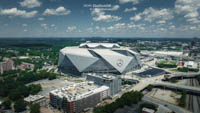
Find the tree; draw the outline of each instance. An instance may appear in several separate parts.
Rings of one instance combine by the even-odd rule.
[[[169,77],[169,75],[164,75],[164,79],[165,77],[166,81]]]
[[[147,86],[147,90],[149,91],[153,91],[151,90],[155,87],[154,86],[150,84],[150,85]]]
[[[180,99],[179,100],[179,106],[183,107],[183,109],[186,105],[186,95],[187,93],[184,89],[182,92],[182,95]]]
[[[190,70],[186,67],[181,67],[183,68],[179,68],[177,69],[181,72],[188,72]]]
[[[31,105],[30,109],[30,113],[40,113],[40,104],[35,104]]]
[[[56,75],[54,74],[50,74],[48,78],[50,80],[56,79]]]
[[[15,113],[16,112],[21,112],[25,110],[26,110],[26,104],[25,104],[23,99],[21,99],[17,100],[14,104]]]
[[[115,112],[116,109],[121,108],[127,105],[129,106],[133,104],[137,104],[142,99],[143,95],[141,92],[133,91],[125,93],[119,98],[115,100],[117,101],[110,103],[112,104],[107,104],[104,106],[99,106],[95,108],[94,108],[93,112],[96,113],[111,113]]]
[[[29,94],[29,88],[27,86],[23,85],[19,87],[18,86],[18,90],[19,90],[21,94],[20,95],[24,97],[27,97]]]
[[[30,94],[34,95],[38,93],[38,92],[42,90],[42,88],[40,84],[32,84],[28,86],[30,91]]]
[[[11,107],[11,101],[8,99],[6,100],[2,103],[3,108],[6,109],[10,109]]]
[[[21,94],[19,90],[15,89],[13,91],[12,89],[9,95],[9,99],[13,100],[14,101],[20,98],[21,98]]]

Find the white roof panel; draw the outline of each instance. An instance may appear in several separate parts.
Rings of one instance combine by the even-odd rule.
[[[120,47],[118,44],[114,43],[84,43],[79,45],[81,46],[79,47],[88,46],[90,48],[94,48],[100,46],[102,46],[108,48],[113,48],[114,46],[119,47]]]
[[[81,72],[91,65],[92,64],[96,62],[97,60],[98,62],[98,58],[94,57],[80,56],[79,55],[67,54],[68,57],[71,61],[76,67],[79,71],[80,72]]]
[[[61,52],[65,54],[69,54],[82,56],[93,57],[93,55],[87,50],[89,49],[75,47],[67,47],[61,50]]]
[[[133,58],[131,57],[120,54],[109,49],[94,49],[93,51],[98,54],[108,62],[114,67],[121,73],[123,72],[126,67],[130,62]]]

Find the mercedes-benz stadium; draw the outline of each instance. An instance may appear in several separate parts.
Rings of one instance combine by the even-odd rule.
[[[75,75],[80,75],[83,73],[106,73],[123,74],[132,70],[135,70],[141,67],[140,58],[140,54],[135,51],[129,48],[125,47],[121,47],[117,44],[115,43],[82,43],[84,44],[80,44],[80,46],[72,47],[66,47],[60,50],[59,57],[58,67],[60,72]]]

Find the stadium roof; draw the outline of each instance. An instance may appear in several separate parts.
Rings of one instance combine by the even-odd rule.
[[[81,48],[75,47],[67,47],[63,49],[60,51],[66,54],[79,55],[84,56],[93,57],[93,56],[88,50],[88,49]]]
[[[82,43],[82,45],[81,43],[79,47],[82,48],[87,48],[85,47],[90,48],[96,48],[100,47],[104,48],[102,47],[107,48],[120,48],[120,46],[118,44],[114,43]]]
[[[129,48],[124,47],[120,47],[118,44],[110,43],[84,43],[79,46],[71,47],[66,47],[61,50],[60,51],[59,59],[59,63],[58,63],[61,68],[66,68],[67,66],[71,69],[74,69],[73,72],[85,72],[94,70],[95,71],[109,71],[122,73],[127,71],[140,64],[140,61],[139,54],[135,52]],[[114,48],[105,48],[107,47],[114,47]],[[89,44],[87,47],[84,45]],[[95,66],[97,67],[92,67],[92,65]],[[95,47],[93,48],[88,48],[90,47]],[[120,48],[115,48],[117,47],[119,47]],[[105,46],[107,46],[106,47],[102,47]],[[101,48],[100,46],[101,44]]]

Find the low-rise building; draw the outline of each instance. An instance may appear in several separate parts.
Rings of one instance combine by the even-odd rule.
[[[15,69],[14,68],[14,64],[13,60],[6,60],[8,61],[0,62],[0,72],[2,75],[4,71],[7,71]]]
[[[34,69],[34,64],[33,64],[22,62],[18,67],[17,65],[17,69],[23,70],[28,69]]]
[[[143,107],[145,108],[142,109],[142,113],[155,113],[155,110]]]
[[[198,69],[198,63],[197,63],[193,61],[189,61],[184,63],[184,67],[186,67],[190,69]]]
[[[40,106],[44,106],[47,105],[47,102],[45,97],[41,95],[31,95],[25,98],[24,99],[25,103],[30,104],[28,105],[35,104],[40,104]]]
[[[55,107],[59,109],[63,110],[64,113],[78,113],[84,110],[95,106],[104,99],[108,98],[110,94],[110,92],[109,87],[105,86],[98,86],[96,85],[92,82],[84,82],[80,83],[74,84],[63,88],[54,90],[50,92],[49,97],[50,95],[50,104]]]
[[[87,76],[87,80],[89,81],[93,81],[95,84],[100,85],[104,85],[109,87],[110,89],[110,95],[113,96],[121,91],[121,78],[120,78],[116,76],[105,74],[104,74],[88,73]]]

